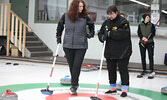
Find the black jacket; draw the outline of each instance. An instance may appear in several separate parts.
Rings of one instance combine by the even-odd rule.
[[[115,19],[111,20],[109,19],[105,20],[98,34],[99,39],[102,43],[103,42],[103,38],[105,30],[106,25],[107,26],[109,31],[110,31],[107,38],[106,43],[105,52],[104,54],[105,58],[110,59],[122,59],[126,57],[130,57],[132,52],[131,37],[129,23],[127,20],[119,15],[117,15],[117,17]]]

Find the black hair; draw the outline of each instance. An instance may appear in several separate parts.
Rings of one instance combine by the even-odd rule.
[[[118,12],[119,14],[119,11],[115,5],[111,5],[113,6],[109,6],[107,10],[107,14],[114,12],[114,13]]]
[[[150,14],[143,14],[142,17],[145,22],[146,15],[147,16],[151,17],[150,16]]]

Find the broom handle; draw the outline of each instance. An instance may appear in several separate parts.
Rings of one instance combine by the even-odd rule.
[[[151,32],[147,38],[148,39],[149,39],[152,33]],[[147,41],[144,41],[144,43],[145,45]]]
[[[47,89],[49,89],[49,86],[53,72],[55,63],[57,58],[59,49],[60,47],[60,42],[57,46],[56,52],[54,58],[53,65],[52,63],[52,68],[50,74],[50,78],[48,82]]]
[[[104,56],[104,52],[106,44],[106,41],[104,41],[102,52],[101,59],[99,72],[98,77],[97,88],[95,96],[97,97],[98,94],[99,84],[101,73],[102,67]]]
[[[156,27],[160,21],[162,17],[161,15],[160,17],[154,26]]]
[[[105,39],[103,46],[101,58],[100,67],[98,77],[97,84],[97,88],[95,96],[97,97],[98,94],[99,84],[101,73],[102,67],[104,56],[104,52],[106,44],[106,40]],[[106,33],[104,35],[108,34],[109,30],[108,32],[108,26],[105,26],[105,31]]]

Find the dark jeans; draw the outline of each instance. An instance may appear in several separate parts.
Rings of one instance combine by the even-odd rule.
[[[129,56],[128,58],[118,59],[107,59],[107,66],[109,78],[109,83],[111,84],[115,84],[117,79],[117,75],[116,70],[117,72],[117,65],[119,69],[119,71],[121,78],[122,85],[129,85],[129,75],[128,68],[129,60]]]
[[[153,60],[154,52],[154,43],[153,42],[151,43],[145,44],[144,46],[140,44],[142,43],[139,43],[141,58],[143,70],[146,70],[146,50],[148,50],[148,54],[149,62],[150,70],[153,71],[154,69],[154,58]]]
[[[67,62],[68,62],[71,76],[71,82],[72,86],[76,86],[80,84],[78,84],[79,78],[79,77],[81,69],[82,62],[83,62],[86,51],[86,49],[73,49],[63,48],[66,56]]]

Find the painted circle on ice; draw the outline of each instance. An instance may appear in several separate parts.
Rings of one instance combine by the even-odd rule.
[[[54,94],[46,97],[46,100],[90,100],[90,97],[95,95],[96,94],[86,93],[78,93],[78,95],[72,95],[69,93],[56,93],[58,94]],[[117,100],[117,99],[111,96],[105,95],[98,95],[98,99],[99,98],[103,100]]]
[[[19,100],[30,100],[30,97],[35,98],[35,100],[43,100],[50,97],[48,95],[44,95],[39,91],[42,89],[46,89],[46,87],[47,83],[29,83],[25,84],[15,84],[0,86],[0,94],[4,92],[4,90],[9,89],[10,89],[14,92],[19,95]],[[128,93],[128,97],[127,95],[126,100],[166,100],[167,96],[167,95],[164,95],[160,92],[143,89],[130,87]],[[60,94],[62,93],[69,94],[69,90],[70,86],[66,86],[62,85],[59,83],[51,83],[50,86],[50,90],[54,90],[54,92],[53,97],[56,94]],[[96,84],[80,84],[80,88],[81,87],[78,91],[78,96],[81,93],[93,94],[90,96],[94,96],[96,92]],[[99,96],[100,95],[104,95],[105,91],[109,90],[108,89],[108,85],[100,85],[98,95],[99,93],[98,98]],[[121,91],[116,91],[119,92],[115,95],[112,95],[113,98],[116,98],[116,100],[125,100],[125,98],[120,97],[121,93]],[[84,99],[82,95],[82,97],[83,98],[78,100],[86,99],[88,97],[84,96],[85,97]],[[73,97],[71,98],[75,100],[75,98]],[[64,99],[59,99],[62,100]],[[101,99],[104,100],[106,99]],[[49,100],[48,98],[47,100]],[[68,98],[67,100],[69,100]]]

